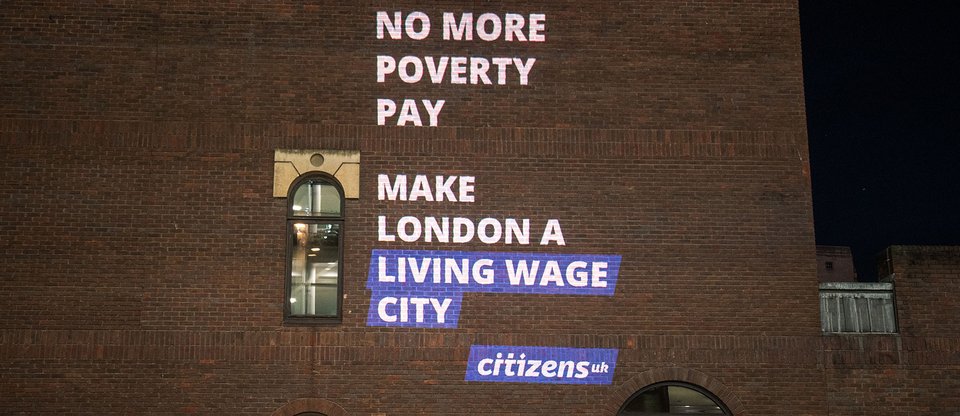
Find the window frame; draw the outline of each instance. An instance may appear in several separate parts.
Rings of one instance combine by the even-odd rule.
[[[335,177],[322,172],[310,172],[300,176],[294,180],[288,190],[286,208],[285,230],[284,234],[285,242],[285,260],[283,312],[283,323],[288,324],[305,324],[309,325],[338,324],[342,322],[344,261],[345,209],[345,200],[343,187]],[[290,300],[292,295],[293,277],[293,258],[296,245],[293,238],[296,223],[317,224],[336,224],[339,228],[337,256],[338,260],[337,274],[336,315],[293,315]],[[328,216],[320,215],[316,216],[294,215],[295,192],[305,183],[314,180],[319,180],[334,187],[339,195],[339,216]]]
[[[617,413],[619,415],[623,413],[632,402],[640,396],[650,391],[664,387],[670,387],[672,386],[685,388],[696,392],[711,400],[722,411],[724,416],[732,416],[733,414],[725,403],[715,394],[704,387],[691,383],[675,380],[668,380],[655,383],[646,386],[638,390],[627,399],[621,406]]]

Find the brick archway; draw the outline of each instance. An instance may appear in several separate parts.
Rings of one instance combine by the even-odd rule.
[[[734,415],[741,415],[744,411],[743,405],[731,389],[713,377],[696,370],[677,367],[669,367],[665,368],[657,368],[646,371],[631,378],[619,386],[611,396],[610,401],[606,407],[605,414],[615,415],[624,404],[639,390],[656,383],[671,381],[683,382],[699,386],[707,390],[721,400]]]
[[[273,412],[270,416],[295,416],[301,413],[308,412],[314,412],[321,413],[328,416],[347,416],[347,412],[341,407],[335,403],[325,399],[303,398],[294,400],[290,402]]]

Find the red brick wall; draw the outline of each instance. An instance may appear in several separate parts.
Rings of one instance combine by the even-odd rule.
[[[895,415],[938,414],[955,414],[960,411],[960,398],[954,393],[960,390],[960,329],[955,318],[959,313],[956,299],[960,292],[957,281],[960,270],[960,247],[926,246],[892,246],[877,258],[881,276],[892,276],[895,289],[899,334],[826,336],[823,343],[825,372],[828,389],[828,401],[831,414],[858,415],[886,414]]]
[[[960,248],[941,246],[892,246],[877,259],[882,276],[891,274],[896,290],[896,302],[900,331],[905,335],[935,337],[960,334],[960,321],[951,318],[960,315],[960,305],[957,301],[957,294],[960,294]]]
[[[11,4],[0,10],[0,221],[3,289],[0,293],[0,408],[7,413],[60,412],[67,414],[269,414],[300,398],[326,399],[352,414],[504,414],[613,413],[646,382],[680,380],[708,387],[739,415],[824,414],[815,268],[796,2],[712,2],[648,2],[432,3],[379,6],[332,3],[118,3],[48,2]],[[372,248],[452,249],[438,244],[377,242],[376,215],[511,217],[560,220],[567,246],[458,245],[456,250],[615,254],[624,257],[615,297],[465,294],[458,329],[369,328],[365,323],[371,292],[364,286]],[[283,326],[285,200],[272,198],[273,152],[276,148],[360,150],[360,199],[346,201],[343,323],[335,326]],[[464,367],[471,344],[614,348],[621,352],[613,383],[608,387],[464,382]],[[529,85],[480,86],[376,81],[376,55],[536,57]],[[546,14],[545,43],[445,42],[437,39],[443,12]],[[475,175],[475,204],[377,201],[377,174]],[[446,99],[439,127],[377,127],[376,98]],[[374,15],[379,10],[422,10],[434,20],[434,36],[421,42],[376,40]]]
[[[12,4],[0,11],[0,41],[5,44],[2,114],[8,118],[154,121],[169,120],[318,123],[340,125],[369,125],[376,121],[376,98],[446,98],[448,107],[442,112],[441,126],[589,128],[803,132],[805,126],[796,2],[725,1],[679,3],[670,1],[613,3],[607,2],[402,2],[378,5],[335,2],[304,3],[276,2],[144,2],[92,4],[50,1]],[[507,85],[404,84],[393,77],[382,85],[376,82],[376,55],[512,57],[537,58],[526,87],[511,80]],[[441,17],[442,12],[545,14],[545,42],[442,41]],[[375,12],[416,11],[431,16],[432,34],[423,41],[376,39]]]

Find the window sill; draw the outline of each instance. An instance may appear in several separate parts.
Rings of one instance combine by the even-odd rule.
[[[342,322],[342,317],[319,317],[297,316],[289,316],[284,318],[283,323],[284,326],[331,326],[340,325]]]

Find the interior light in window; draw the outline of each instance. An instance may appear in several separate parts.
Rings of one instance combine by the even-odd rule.
[[[332,179],[318,176],[299,181],[288,198],[287,237],[288,276],[286,284],[286,295],[289,300],[285,307],[285,321],[301,323],[340,320],[342,271],[340,267],[342,248],[341,236],[343,217],[342,208],[342,191]]]

